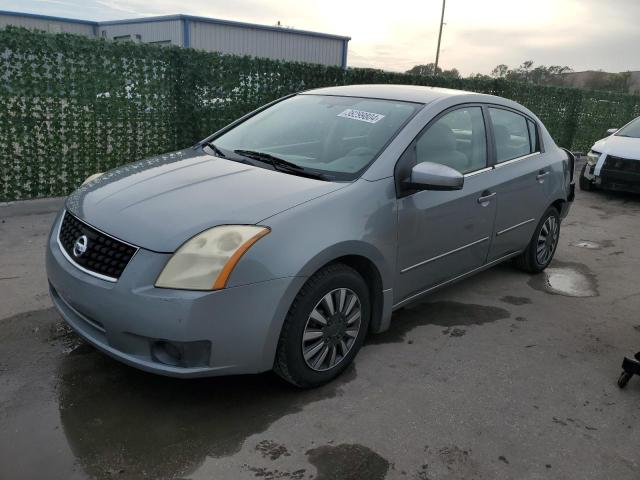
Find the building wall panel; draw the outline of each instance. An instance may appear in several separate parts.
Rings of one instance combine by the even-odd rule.
[[[228,25],[223,25],[190,20],[189,28],[190,47],[210,51],[225,53],[313,63],[341,66],[344,44],[343,40],[301,34],[284,29],[280,32]]]
[[[106,23],[100,24],[98,35],[110,39],[116,37],[130,35],[133,39],[136,34],[141,36],[142,43],[161,42],[169,42],[174,45],[183,46],[183,21],[179,19],[174,20],[128,23],[116,23],[112,24]]]
[[[0,28],[4,28],[9,25],[31,29],[43,30],[52,33],[67,33],[80,34],[90,36],[94,36],[94,25],[89,22],[85,23],[75,22],[67,22],[59,20],[47,19],[42,19],[24,16],[4,15],[0,14]]]

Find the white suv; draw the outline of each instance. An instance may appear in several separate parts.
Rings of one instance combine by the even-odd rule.
[[[609,136],[596,142],[587,155],[587,161],[583,168],[580,176],[579,185],[582,190],[591,190],[596,187],[605,189],[640,193],[640,116],[620,129],[611,129],[606,132]]]

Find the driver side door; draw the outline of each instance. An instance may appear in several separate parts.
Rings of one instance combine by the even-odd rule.
[[[406,150],[396,166],[396,177],[398,196],[398,246],[394,304],[407,301],[434,287],[484,265],[489,251],[493,230],[496,209],[492,170],[489,166],[490,151],[493,142],[487,142],[486,111],[481,105],[464,105],[447,110],[431,121]],[[414,165],[425,161],[447,165],[461,172],[464,176],[463,189],[451,191],[436,191],[432,190],[412,191],[403,186]]]

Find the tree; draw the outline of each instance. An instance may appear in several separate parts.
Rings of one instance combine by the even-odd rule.
[[[435,70],[435,63],[428,63],[430,64],[416,65],[407,71],[406,72],[407,74],[423,76],[432,76],[436,75],[441,76],[445,78],[450,78],[457,79],[461,78],[459,71],[455,68],[448,70],[443,70],[439,67]]]
[[[493,69],[491,73],[491,76],[495,78],[505,78],[507,75],[509,71],[509,67],[505,64],[500,64]]]
[[[562,85],[563,81],[562,74],[574,71],[569,66],[560,66],[556,65],[548,66],[541,65],[534,68],[534,62],[529,59],[516,68],[512,69],[505,64],[498,65],[492,70],[491,75],[494,78],[504,79],[512,81],[545,85]]]

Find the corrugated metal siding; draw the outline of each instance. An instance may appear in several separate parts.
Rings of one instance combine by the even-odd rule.
[[[127,35],[135,36],[136,34],[141,35],[141,39],[143,43],[154,42],[162,42],[168,40],[175,45],[182,46],[183,30],[183,24],[181,19],[174,20],[119,24],[101,24],[98,28],[98,36],[102,37],[105,30],[107,38],[111,39],[115,37]]]
[[[190,47],[210,51],[285,60],[306,62],[340,66],[342,62],[342,57],[344,42],[339,39],[324,38],[290,32],[285,29],[280,32],[208,23],[190,20],[189,27]]]
[[[86,24],[71,22],[66,22],[57,20],[41,19],[8,15],[0,15],[0,28],[4,28],[8,25],[33,29],[42,30],[53,33],[69,33],[80,34],[88,36],[94,36],[94,26],[91,24]]]

